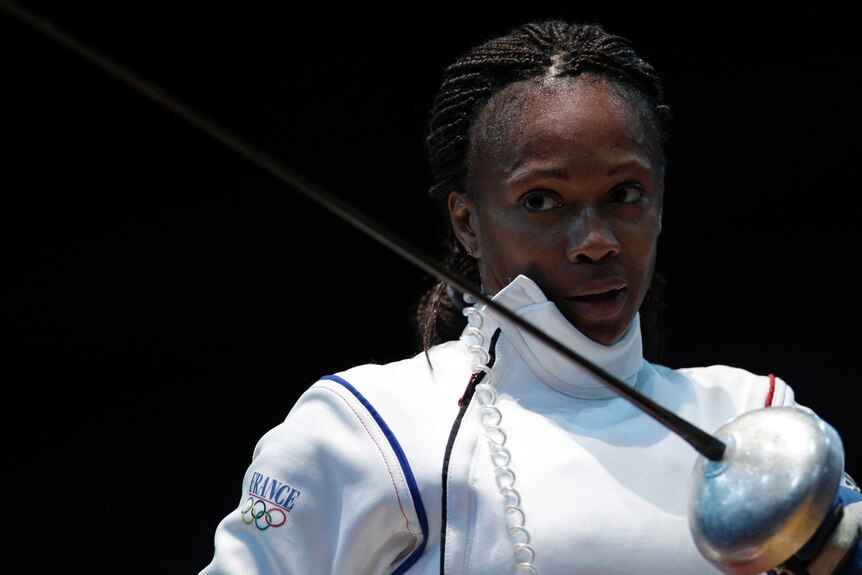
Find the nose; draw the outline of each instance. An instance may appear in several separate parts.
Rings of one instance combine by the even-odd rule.
[[[572,263],[597,262],[609,257],[613,257],[619,253],[620,245],[612,227],[595,209],[589,208],[580,211],[571,221],[568,234],[567,257]]]

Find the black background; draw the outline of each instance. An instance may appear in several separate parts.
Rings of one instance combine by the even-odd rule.
[[[385,361],[413,353],[412,305],[431,280],[428,275],[133,89],[4,11],[0,11],[2,198],[0,281],[7,528],[16,533],[8,548],[39,573],[197,573],[211,558],[214,526],[240,499],[242,477],[258,437],[283,419],[298,394],[320,376],[365,361]],[[845,442],[848,472],[862,474],[857,364],[860,126],[858,89],[860,8],[857,2],[708,3],[592,2],[437,2],[286,5],[262,2],[84,0],[22,3],[64,31],[143,77],[306,178],[359,209],[420,250],[438,255],[429,201],[422,135],[442,68],[466,48],[527,19],[551,17],[596,21],[629,38],[664,77],[675,117],[658,269],[672,283],[665,313],[669,366],[723,363],[781,376],[793,386],[799,399],[837,427]]]

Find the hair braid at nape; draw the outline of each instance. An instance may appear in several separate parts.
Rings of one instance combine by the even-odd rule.
[[[608,32],[599,24],[581,24],[549,20],[524,24],[501,36],[485,41],[465,53],[445,69],[438,91],[433,100],[425,141],[431,178],[430,195],[436,202],[446,234],[443,267],[477,283],[479,278],[476,260],[463,252],[463,248],[455,239],[448,221],[447,198],[450,192],[464,189],[471,131],[481,111],[493,96],[513,83],[552,76],[576,76],[586,73],[606,79],[634,97],[644,111],[643,118],[656,138],[664,161],[670,116],[669,109],[665,104],[662,84],[653,67],[638,56],[628,39]],[[416,314],[416,320],[423,349],[442,341],[458,337],[467,322],[460,312],[462,303],[451,298],[461,298],[441,280],[421,297]]]

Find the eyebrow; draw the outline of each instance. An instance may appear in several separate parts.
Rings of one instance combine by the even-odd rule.
[[[613,167],[607,171],[606,175],[611,176],[628,170],[632,168],[645,169],[649,169],[649,167],[642,162],[633,159]]]
[[[562,180],[568,180],[568,173],[565,169],[559,168],[547,168],[535,170],[530,170],[525,173],[521,173],[522,169],[518,168],[505,180],[511,184],[516,184],[524,180],[540,177],[547,177]]]
[[[524,180],[539,177],[545,177],[562,180],[567,180],[569,176],[568,172],[562,168],[542,168],[534,170],[529,170],[527,173],[521,174],[521,168],[517,168],[506,181],[511,184],[516,184]],[[607,170],[606,175],[611,176],[617,175],[633,168],[638,169],[649,169],[649,166],[638,160],[633,159],[614,166]]]

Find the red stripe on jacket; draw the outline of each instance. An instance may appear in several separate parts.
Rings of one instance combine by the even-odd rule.
[[[770,407],[773,401],[775,388],[775,382],[776,382],[774,374],[770,373],[768,377],[769,377],[769,387],[768,392],[765,403],[765,407]]]

